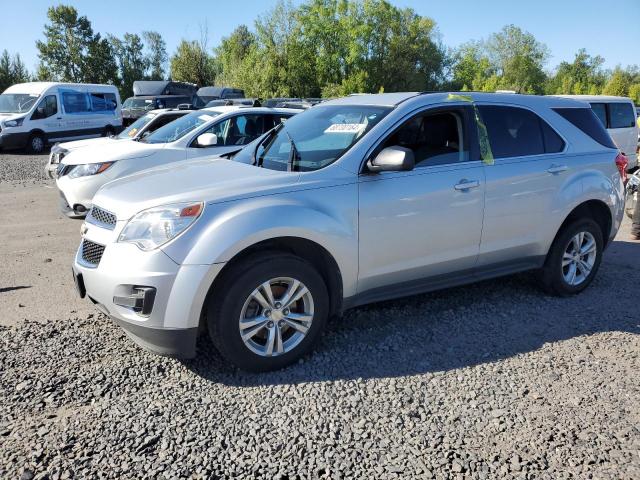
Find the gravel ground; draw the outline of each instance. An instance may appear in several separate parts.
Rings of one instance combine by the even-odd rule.
[[[331,324],[315,353],[290,369],[253,376],[228,367],[204,340],[195,361],[182,362],[155,356],[136,347],[108,319],[96,313],[0,327],[0,478],[213,478],[380,478],[550,478],[640,479],[640,322],[636,292],[640,281],[640,244],[628,240],[627,226],[607,252],[597,279],[584,294],[565,300],[542,295],[526,274],[355,309]],[[13,174],[23,182],[39,181],[19,172]]]
[[[48,157],[48,153],[44,155],[32,155],[24,153],[5,153],[0,151],[0,185],[5,184],[14,184],[18,183],[25,184],[39,184],[49,179],[44,170]]]

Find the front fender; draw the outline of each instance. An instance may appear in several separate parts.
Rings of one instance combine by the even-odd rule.
[[[247,248],[265,240],[284,237],[297,237],[317,243],[326,249],[334,258],[340,270],[345,297],[355,293],[358,266],[357,193],[356,183],[326,188],[320,188],[258,197],[207,205],[201,218],[194,227],[162,249],[178,264],[209,265],[227,262]]]

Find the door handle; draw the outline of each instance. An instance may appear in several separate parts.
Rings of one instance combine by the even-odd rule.
[[[568,166],[564,165],[560,165],[552,164],[547,170],[548,173],[553,174],[558,174],[568,170]]]
[[[454,189],[460,191],[466,191],[470,189],[479,187],[481,183],[477,180],[470,180],[462,179],[458,184],[454,185]]]

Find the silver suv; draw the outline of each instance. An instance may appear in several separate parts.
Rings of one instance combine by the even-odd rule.
[[[288,120],[229,158],[209,158],[151,169],[107,184],[96,195],[73,267],[78,289],[123,328],[138,343],[160,354],[187,357],[195,355],[198,330],[205,329],[222,356],[243,369],[261,372],[286,366],[312,349],[329,318],[355,306],[534,269],[547,292],[569,296],[585,289],[596,275],[604,249],[617,232],[623,215],[623,181],[625,162],[587,103],[561,98],[497,94],[397,93],[348,97],[322,103]]]

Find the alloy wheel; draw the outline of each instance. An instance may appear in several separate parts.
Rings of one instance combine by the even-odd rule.
[[[578,233],[572,237],[565,249],[562,259],[562,270],[564,281],[571,286],[577,286],[583,283],[592,271],[596,261],[597,255],[597,247],[595,237],[589,232],[585,231]]]
[[[296,279],[288,277],[278,277],[265,282],[254,289],[245,301],[239,319],[239,332],[246,347],[256,354],[265,357],[281,355],[291,351],[303,341],[311,326],[314,315],[314,302],[310,291],[303,283]]]

